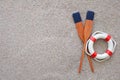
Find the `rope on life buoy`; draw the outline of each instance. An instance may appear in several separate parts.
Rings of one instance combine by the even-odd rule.
[[[87,42],[86,45],[86,49],[85,50],[87,55],[88,55],[95,59],[96,61],[101,62],[106,60],[110,58],[112,55],[115,49],[116,45],[116,41],[108,34],[100,31],[95,31],[97,32],[94,32]],[[99,54],[95,51],[93,47],[94,43],[97,39],[104,39],[108,44],[108,48],[105,53],[101,54]]]

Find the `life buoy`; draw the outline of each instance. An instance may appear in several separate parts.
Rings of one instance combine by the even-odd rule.
[[[106,60],[110,58],[112,55],[115,49],[116,45],[116,43],[114,39],[108,34],[100,31],[96,31],[96,32],[92,34],[92,35],[89,39],[86,44],[86,50],[85,50],[87,54],[88,55],[95,59],[96,61],[101,62]],[[93,47],[94,43],[97,39],[104,39],[108,44],[108,48],[105,53],[101,54],[99,54],[95,51]]]

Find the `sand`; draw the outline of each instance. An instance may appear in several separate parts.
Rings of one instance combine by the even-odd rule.
[[[0,80],[120,80],[120,54],[119,49],[120,45],[120,0],[76,0],[22,0],[0,0]],[[94,67],[95,69],[95,73],[92,73],[89,67],[88,61],[86,55],[85,57],[81,74],[78,74],[77,71],[81,54],[82,47],[83,45],[77,34],[73,20],[71,15],[75,11],[80,11],[83,22],[85,19],[86,13],[89,9],[95,12],[95,16],[93,30],[92,32],[98,31],[102,31],[110,34],[117,42],[117,46],[115,52],[111,58],[105,62],[99,63],[93,60]],[[107,47],[107,43],[102,40],[98,40],[94,46],[95,50],[99,53],[103,53]]]

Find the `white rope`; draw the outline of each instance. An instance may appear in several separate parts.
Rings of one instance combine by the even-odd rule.
[[[87,54],[87,55],[92,56],[93,56],[93,57],[96,61],[101,62],[106,60],[110,58],[111,55],[109,54],[112,54],[114,52],[116,45],[116,41],[112,38],[110,38],[112,37],[107,35],[109,34],[99,31],[97,31],[93,33],[91,37],[93,37],[93,39],[91,38],[87,41],[86,46],[86,50],[85,50]],[[107,37],[108,42],[107,40],[108,45],[108,49],[107,50],[109,51],[102,54],[98,54],[95,52],[93,47],[95,40],[100,39],[106,39]]]

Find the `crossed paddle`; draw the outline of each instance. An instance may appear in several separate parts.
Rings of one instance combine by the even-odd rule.
[[[83,25],[81,17],[79,12],[72,13],[74,14],[72,15],[74,20],[75,25],[78,33],[79,38],[81,39],[84,45],[83,46],[82,53],[80,59],[80,63],[78,71],[78,73],[80,73],[82,69],[83,59],[84,61],[84,55],[85,51],[86,43],[90,36],[92,31],[93,22],[94,16],[94,12],[92,11],[88,11],[86,17],[85,24]],[[91,71],[94,72],[94,69],[92,61],[90,56],[87,55],[87,56],[89,63]]]

